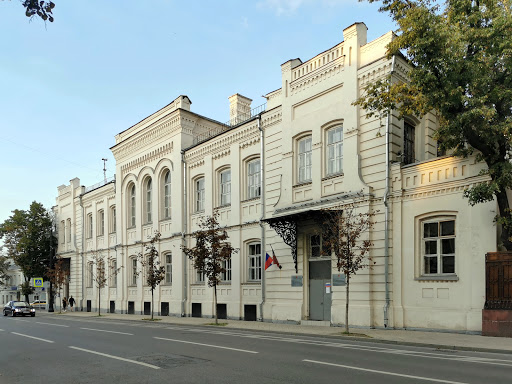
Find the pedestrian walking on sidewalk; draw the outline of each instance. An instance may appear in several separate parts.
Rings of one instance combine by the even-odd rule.
[[[73,312],[74,310],[75,298],[74,300],[73,296],[70,296],[69,300],[70,312]]]
[[[62,303],[63,311],[66,312],[67,302],[67,300],[65,296],[62,300]]]

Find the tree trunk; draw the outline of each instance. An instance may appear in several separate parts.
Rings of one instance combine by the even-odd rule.
[[[347,284],[346,285],[346,301],[345,310],[346,308],[345,317],[345,333],[349,334],[349,288],[350,276],[348,275],[346,275]]]
[[[152,296],[151,309],[151,320],[155,319],[154,318],[154,291],[152,288],[151,292]]]
[[[101,294],[101,290],[102,289],[98,288],[98,316],[102,316],[100,314],[100,306],[101,308],[100,302]]]
[[[216,326],[218,323],[217,303],[217,284],[214,284],[214,303],[215,321]]]
[[[59,313],[62,313],[62,299],[60,286],[59,288]]]
[[[509,204],[507,195],[505,190],[496,192],[496,196],[499,209],[499,215],[510,220],[512,215],[509,211]],[[512,251],[512,242],[509,240],[512,235],[512,228],[507,228],[507,226],[502,225],[501,240],[503,244],[507,251]]]

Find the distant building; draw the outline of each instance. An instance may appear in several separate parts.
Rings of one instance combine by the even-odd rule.
[[[345,319],[345,286],[334,261],[322,246],[322,238],[313,214],[323,208],[343,206],[355,201],[361,211],[378,211],[375,228],[367,235],[374,244],[370,254],[376,263],[373,269],[360,271],[351,281],[350,325],[368,327],[423,328],[479,332],[484,301],[484,253],[496,250],[496,228],[491,224],[497,208],[493,202],[470,207],[462,197],[464,188],[487,179],[478,175],[483,166],[474,160],[437,155],[437,143],[433,136],[438,121],[433,113],[420,120],[412,115],[401,121],[393,114],[367,119],[363,110],[352,105],[367,83],[391,75],[394,82],[407,80],[408,66],[403,57],[387,58],[386,45],[394,38],[391,32],[367,43],[365,24],[357,23],[343,30],[343,41],[308,60],[292,59],[281,65],[282,81],[276,90],[266,94],[266,107],[253,108],[251,99],[235,93],[230,99],[230,119],[226,125],[191,111],[191,99],[182,95],[155,113],[117,135],[111,149],[116,160],[115,179],[87,189],[76,179],[58,188],[56,211],[59,228],[59,255],[69,263],[70,279],[63,295],[73,295],[84,310],[104,309],[122,313],[142,313],[150,311],[151,293],[142,276],[135,273],[140,267],[135,255],[144,250],[143,245],[156,230],[163,234],[158,245],[167,276],[155,293],[155,311],[167,316],[213,316],[213,291],[180,251],[183,244],[192,245],[190,234],[198,229],[199,218],[217,212],[238,252],[227,265],[222,284],[217,288],[220,317],[275,322],[322,322],[339,326]],[[97,253],[110,258],[122,272],[109,280],[100,304],[93,280],[92,256]],[[263,268],[265,254],[274,251],[282,267]]]

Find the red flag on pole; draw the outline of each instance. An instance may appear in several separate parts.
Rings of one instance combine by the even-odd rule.
[[[278,269],[282,269],[282,267],[279,263],[276,256],[272,246],[271,245],[273,257],[272,258],[274,264],[280,268]]]

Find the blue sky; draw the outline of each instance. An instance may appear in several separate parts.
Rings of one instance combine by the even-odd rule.
[[[114,136],[169,103],[182,93],[192,100],[192,111],[223,122],[229,119],[229,97],[236,92],[253,99],[253,108],[266,102],[261,96],[280,87],[281,75],[280,65],[289,59],[300,58],[304,61],[342,41],[342,30],[355,22],[363,22],[368,26],[368,41],[396,28],[388,16],[378,12],[378,5],[354,0],[270,0],[242,1],[108,0],[91,0],[83,1],[55,0],[54,23],[45,23],[38,19],[28,20],[18,0],[0,1],[0,149],[1,156],[0,199],[0,223],[8,218],[14,209],[27,209],[32,201],[39,201],[49,208],[54,205],[58,186],[77,176],[86,187],[103,180],[103,158],[107,158],[107,177],[114,175],[115,163],[109,148],[114,144]]]

